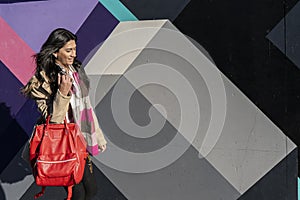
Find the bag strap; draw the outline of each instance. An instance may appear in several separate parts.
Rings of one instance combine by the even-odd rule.
[[[68,187],[68,195],[66,200],[71,200],[72,196],[72,189],[73,185],[69,186]]]
[[[36,199],[42,196],[43,196],[44,192],[45,194],[45,188],[47,187],[43,186],[42,185],[42,189],[41,192],[37,193],[34,197],[34,199]]]
[[[48,130],[48,126],[50,122],[51,114],[49,114],[46,119],[45,130]],[[66,116],[64,119],[64,123],[66,131],[66,133],[69,133],[69,128],[67,123]]]
[[[41,192],[37,193],[34,197],[34,199],[36,199],[44,195],[46,186],[42,186],[42,188]],[[66,200],[71,200],[72,196],[72,189],[74,185],[70,185],[72,186],[68,186],[67,191],[68,189],[68,195]]]

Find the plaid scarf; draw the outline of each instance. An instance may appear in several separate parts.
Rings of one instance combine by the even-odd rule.
[[[99,130],[99,125],[95,114],[90,102],[90,99],[88,93],[88,87],[84,82],[77,71],[76,71],[72,73],[73,78],[72,95],[70,102],[72,110],[73,118],[74,122],[79,126],[81,131],[85,138],[87,143],[87,151],[92,155],[96,155],[99,153],[97,139],[97,135],[96,130]]]

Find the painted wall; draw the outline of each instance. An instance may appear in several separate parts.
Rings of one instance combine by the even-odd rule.
[[[143,29],[156,27],[159,31],[147,38],[153,42],[166,29],[183,33],[192,43],[190,48],[200,49],[200,55],[209,59],[211,64],[220,75],[225,88],[228,103],[227,127],[237,127],[237,130],[223,129],[222,138],[209,154],[198,162],[196,158],[205,155],[205,151],[191,141],[179,143],[192,145],[177,162],[171,163],[166,168],[139,173],[117,168],[104,164],[106,159],[116,158],[108,151],[105,158],[96,159],[95,165],[97,180],[100,188],[96,199],[171,199],[184,198],[191,199],[203,195],[209,199],[254,199],[273,199],[279,195],[284,199],[296,199],[296,172],[297,151],[293,142],[298,145],[299,141],[300,119],[298,111],[299,103],[299,79],[300,73],[299,46],[299,22],[300,4],[296,1],[265,1],[233,2],[184,0],[149,1],[113,0],[79,0],[75,1],[65,0],[37,1],[0,1],[0,118],[3,124],[0,130],[0,151],[6,153],[2,156],[0,165],[1,179],[0,199],[28,199],[40,189],[34,185],[28,165],[20,158],[20,152],[31,133],[35,121],[38,116],[33,102],[19,95],[19,89],[29,78],[34,70],[31,56],[37,52],[51,30],[57,27],[66,27],[78,35],[78,58],[82,60],[94,85],[93,92],[99,100],[94,103],[100,123],[107,132],[114,131],[111,135],[107,134],[107,138],[129,151],[141,153],[165,146],[174,136],[172,130],[181,130],[176,125],[179,119],[176,113],[176,101],[171,101],[171,115],[167,119],[173,126],[162,130],[166,131],[164,142],[158,143],[123,137],[124,131],[118,132],[118,125],[111,123],[109,116],[105,117],[112,95],[111,88],[121,77],[125,77],[125,85],[132,87],[132,79],[124,76],[125,72],[140,63],[152,61],[168,62],[160,59],[164,57],[177,60],[171,56],[149,51],[140,51],[138,58],[130,54],[117,59],[116,70],[112,64],[110,73],[101,73],[103,84],[98,88],[99,79],[95,75],[105,58],[117,52],[121,47],[116,42],[113,49],[103,50],[108,41],[113,41],[112,32],[120,33],[138,26]],[[152,93],[161,90],[156,88],[140,90],[136,88],[138,92],[134,93],[130,109],[134,120],[145,125],[149,119],[145,116],[149,107],[155,103],[150,101],[151,97],[158,100],[161,96]],[[44,199],[52,199],[65,194],[61,188],[50,188]],[[142,23],[138,25],[126,24],[125,21],[154,20],[162,25],[151,25]],[[241,145],[232,150],[226,149],[223,154],[217,151],[223,146]],[[259,119],[247,133],[247,122],[251,119]],[[238,134],[238,126],[248,141],[242,137],[232,143]],[[156,118],[160,120],[162,111],[156,107]],[[192,82],[202,88],[206,89],[204,82]],[[149,191],[152,183],[157,183],[162,176],[163,180]],[[213,113],[205,110],[203,116],[210,117]],[[131,43],[126,44],[126,40],[121,40],[125,47],[129,48]],[[137,38],[152,31],[141,34],[134,34]],[[196,173],[210,174],[212,176],[202,176]],[[251,154],[251,148],[260,152]],[[209,191],[215,187],[219,189],[215,192]],[[158,19],[170,19],[162,23]],[[123,141],[127,141],[130,147],[126,147]],[[245,176],[242,170],[251,172]],[[236,153],[246,146],[247,148],[240,153]],[[210,94],[204,92],[202,98]],[[200,102],[210,102],[206,98]],[[248,155],[257,155],[251,159]],[[207,76],[200,73],[205,80]],[[240,173],[231,171],[239,169]],[[187,69],[180,73],[188,73]],[[257,133],[254,137],[249,133]],[[177,40],[171,40],[175,45]],[[103,91],[103,85],[108,87]],[[200,95],[202,90],[195,93]],[[120,64],[124,69],[119,69]],[[128,159],[123,162],[128,164]]]

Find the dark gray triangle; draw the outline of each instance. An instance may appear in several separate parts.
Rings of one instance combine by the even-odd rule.
[[[141,20],[150,19],[169,19],[172,21],[176,18],[185,7],[190,1],[191,0],[166,0],[162,1],[158,0],[153,0],[149,1],[145,0],[134,1],[128,0],[121,0],[121,1],[137,18]]]
[[[284,54],[299,68],[300,68],[300,60],[299,56],[300,50],[298,43],[300,39],[299,19],[300,15],[300,3],[298,2],[293,8],[272,30],[267,36],[268,39]]]
[[[152,137],[148,137],[144,134],[144,138],[133,137],[130,135],[124,133],[118,126],[115,121],[114,117],[112,116],[111,101],[112,91],[116,88],[113,86],[100,103],[96,106],[95,110],[101,127],[108,138],[121,148],[131,152],[141,153],[146,152],[153,151],[162,147],[166,145],[174,136],[177,132],[171,124],[165,123],[164,129]],[[130,115],[135,123],[141,126],[145,126],[150,123],[149,113],[148,115],[149,110],[152,105],[139,91],[135,89],[133,85],[123,76],[118,80],[120,82],[122,92],[126,94],[130,91],[135,90],[135,91],[131,97],[130,102],[127,109],[129,109]],[[153,114],[158,121],[164,121],[163,116],[155,109]],[[140,132],[141,136],[145,133]],[[123,101],[123,98],[118,100]],[[167,130],[168,134],[165,134]]]
[[[127,198],[118,190],[116,186],[114,186],[110,180],[94,165],[93,164],[93,168],[95,175],[97,183],[98,191],[96,195],[93,199],[94,200],[127,200]]]

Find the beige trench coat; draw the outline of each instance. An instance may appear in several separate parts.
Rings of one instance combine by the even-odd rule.
[[[51,117],[50,121],[54,123],[62,123],[64,119],[69,108],[69,107],[71,96],[66,96],[64,95],[58,90],[55,95],[54,98],[51,98],[52,94],[51,88],[50,87],[49,80],[46,75],[44,71],[39,72],[44,79],[44,80],[45,81],[41,82],[34,76],[30,79],[28,87],[30,87],[31,91],[30,95],[35,101],[37,105],[38,109],[44,118],[45,120],[49,113],[53,114],[51,116]],[[104,145],[108,142],[105,139],[101,129],[100,128],[97,119],[93,111],[94,116],[97,140],[99,146]]]

